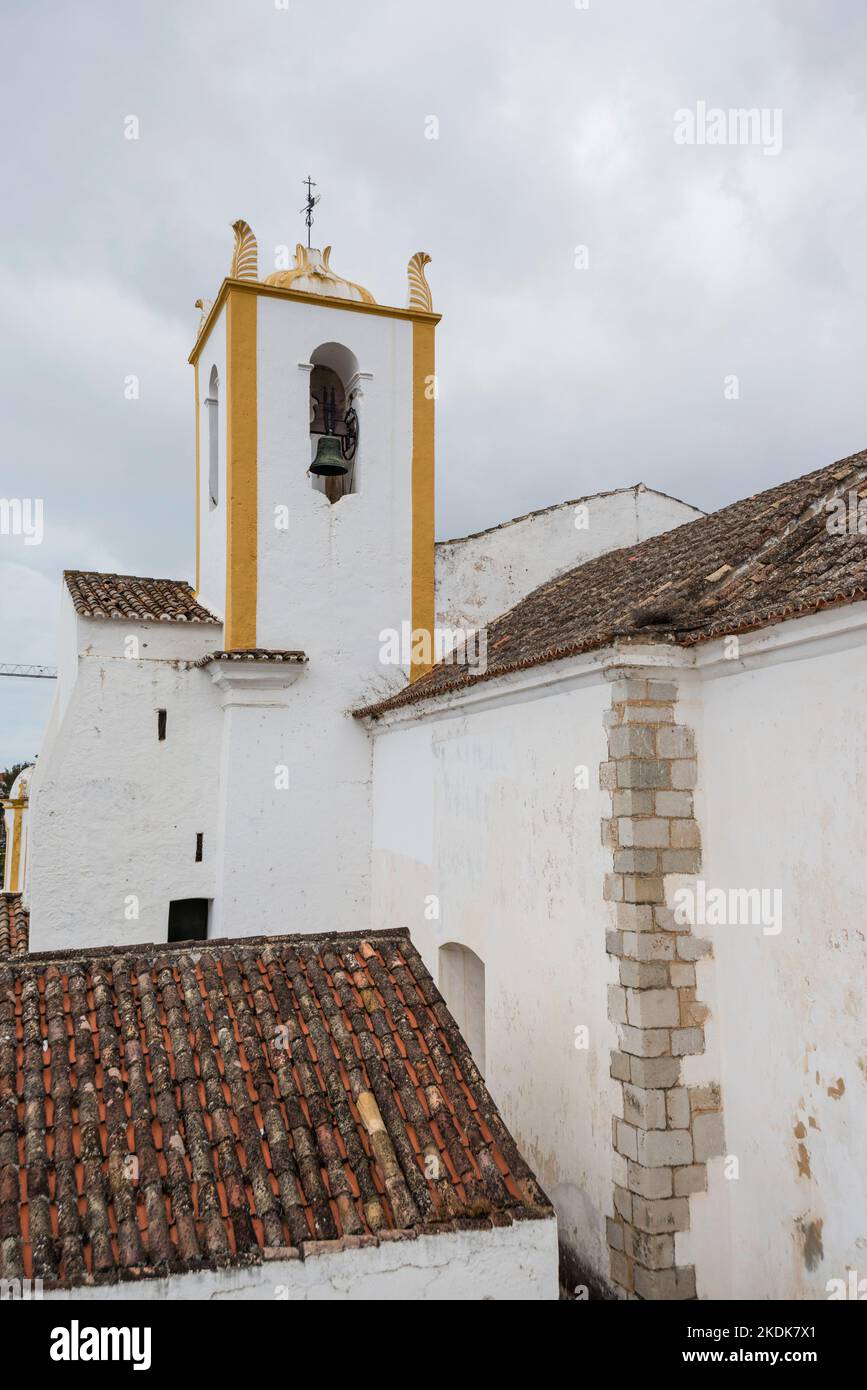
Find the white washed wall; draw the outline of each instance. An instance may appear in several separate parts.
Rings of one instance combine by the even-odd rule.
[[[220,915],[220,929],[256,934],[266,918],[272,930],[352,930],[369,918],[371,748],[368,736],[349,711],[404,680],[399,668],[380,666],[380,631],[411,621],[412,325],[409,321],[262,296],[257,303],[258,528],[257,643],[260,647],[303,650],[310,660],[287,693],[283,708],[233,713],[222,756],[229,828],[221,869],[226,896]],[[309,371],[303,370],[318,346],[339,342],[357,358],[363,394],[357,405],[360,422],[359,491],[332,505],[309,481]],[[275,793],[275,768],[289,767],[289,788]],[[289,530],[275,527],[275,508],[289,508]],[[244,904],[241,926],[229,926]]]
[[[783,924],[780,935],[764,935],[759,926],[710,927],[716,960],[699,966],[699,992],[714,1010],[705,1028],[721,1081],[727,1152],[738,1159],[739,1177],[727,1181],[722,1158],[710,1162],[710,1195],[692,1199],[693,1232],[683,1239],[695,1257],[700,1298],[825,1299],[827,1281],[857,1270],[867,1279],[867,837],[864,832],[864,788],[867,783],[867,660],[863,634],[855,633],[829,646],[800,648],[797,660],[779,660],[749,671],[724,661],[701,685],[698,809],[704,841],[703,877],[710,888],[782,888]],[[837,622],[834,612],[772,630],[821,634]],[[698,1080],[705,1059],[688,1059]]]
[[[598,788],[598,763],[606,757],[602,713],[608,698],[608,687],[594,683],[585,688],[426,721],[378,733],[374,751],[373,925],[408,927],[434,976],[439,981],[439,946],[455,942],[470,948],[486,963],[486,1080],[512,1134],[557,1208],[560,1236],[598,1276],[608,1276],[603,1219],[610,1211],[612,1185],[610,1049],[616,1037],[607,1017],[608,959],[604,949],[610,911],[601,898],[606,859],[599,836],[604,797]],[[588,767],[589,790],[574,789],[575,765]],[[425,918],[426,896],[439,896],[440,920]],[[590,1050],[575,1049],[575,1029],[589,1028]]]
[[[28,889],[32,951],[166,940],[169,900],[184,897],[212,897],[221,714],[207,669],[188,669],[187,662],[220,645],[221,627],[214,625],[79,620],[74,682],[64,671],[62,717],[51,720],[50,737],[38,760],[39,779],[33,795]],[[124,638],[134,635],[141,641],[138,661],[124,658]],[[158,742],[156,710],[167,709],[167,738]],[[124,917],[128,894],[139,898],[139,919]],[[203,862],[195,863],[196,833],[204,834]]]

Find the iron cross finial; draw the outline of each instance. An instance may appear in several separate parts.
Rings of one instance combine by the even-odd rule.
[[[320,195],[313,196],[312,192],[312,188],[318,185],[308,176],[303,182],[307,187],[307,197],[305,205],[300,211],[304,214],[308,233],[308,250],[311,246],[311,231],[313,219],[313,210],[320,200]]]

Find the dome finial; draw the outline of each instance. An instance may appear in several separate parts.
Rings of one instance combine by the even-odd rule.
[[[367,303],[375,303],[373,296],[363,287],[345,279],[335,272],[330,264],[331,246],[326,247],[323,251],[297,243],[295,253],[295,266],[288,269],[275,272],[266,277],[264,284],[309,294]]]

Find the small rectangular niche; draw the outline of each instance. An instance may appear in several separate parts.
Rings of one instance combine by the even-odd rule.
[[[203,832],[198,832],[196,836],[195,862],[202,862],[203,856]]]
[[[157,709],[157,728],[159,741],[164,741],[166,737],[167,713],[166,709]]]
[[[167,940],[171,943],[192,940],[206,940],[208,936],[208,924],[210,900],[203,898],[188,898],[169,901],[168,935]]]

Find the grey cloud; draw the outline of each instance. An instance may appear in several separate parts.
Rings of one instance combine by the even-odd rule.
[[[194,562],[192,373],[184,358],[197,324],[196,297],[213,294],[229,264],[232,220],[243,215],[257,232],[263,261],[301,236],[302,178],[310,171],[323,194],[315,239],[333,244],[334,265],[385,302],[403,302],[405,261],[415,249],[428,249],[439,328],[439,534],[456,535],[539,505],[640,480],[711,508],[864,446],[866,112],[862,85],[867,16],[862,4],[761,0],[727,6],[698,0],[591,0],[586,12],[569,3],[291,3],[286,13],[267,0],[164,0],[141,7],[104,3],[18,7],[5,17],[10,64],[5,87],[7,196],[0,279],[10,329],[0,343],[4,430],[0,495],[41,495],[65,542],[13,556],[0,536],[0,573],[28,595],[1,608],[0,659],[54,659],[54,606],[44,596],[63,564],[96,567],[107,553],[128,571],[190,576]],[[708,106],[782,108],[784,143],[776,158],[754,147],[684,147],[673,143],[674,111]],[[1,759],[33,750],[42,724],[41,692],[13,698],[4,682]],[[127,374],[141,376],[141,400],[123,400]],[[139,117],[141,140],[123,140],[123,118]],[[738,375],[740,399],[723,399],[723,377]],[[575,245],[589,246],[589,269],[574,269]],[[439,140],[424,139],[426,116],[439,117]]]

